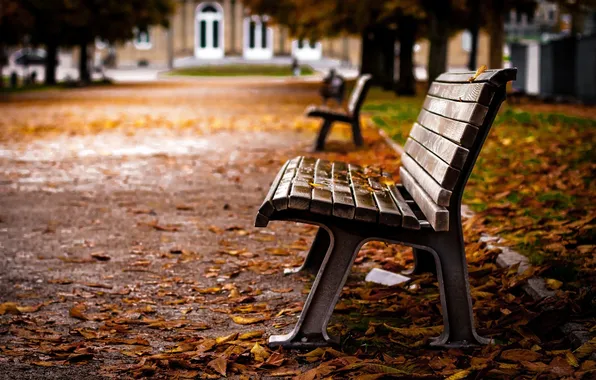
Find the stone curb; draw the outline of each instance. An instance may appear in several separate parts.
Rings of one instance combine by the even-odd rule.
[[[502,245],[503,239],[499,237],[486,234],[482,234],[480,238],[480,242],[486,242],[489,249],[500,249],[501,253],[497,257],[497,265],[503,268],[507,268],[519,264],[518,271],[518,275],[531,268],[528,258],[506,246]],[[526,283],[522,287],[525,292],[536,301],[543,300],[550,297],[555,297],[556,293],[546,287],[546,281],[541,277],[535,276],[528,279]],[[590,338],[590,333],[583,325],[575,323],[569,322],[559,327],[561,333],[568,337],[574,349],[587,342]],[[377,128],[378,133],[385,143],[399,155],[404,154],[404,148],[393,140],[383,129]],[[474,212],[462,203],[462,219],[467,219],[474,215]]]

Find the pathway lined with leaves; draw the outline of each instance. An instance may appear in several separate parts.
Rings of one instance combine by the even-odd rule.
[[[479,332],[494,339],[497,344],[467,351],[427,349],[428,338],[439,334],[442,325],[436,280],[430,275],[417,276],[409,283],[390,288],[365,283],[362,278],[373,266],[399,272],[411,265],[412,256],[407,248],[370,242],[362,249],[332,321],[332,329],[343,336],[342,349],[318,349],[311,352],[273,351],[264,346],[268,335],[290,330],[301,310],[311,279],[304,276],[282,276],[283,268],[300,264],[316,229],[299,224],[273,223],[266,230],[252,227],[255,213],[276,171],[287,158],[303,153],[311,146],[315,125],[299,116],[307,103],[317,101],[313,85],[164,84],[27,94],[0,103],[0,173],[0,364],[0,378],[217,378],[296,377],[307,380],[326,377],[371,379],[382,378],[588,378],[596,372],[595,340],[576,349],[555,327],[570,320],[585,324],[591,294],[572,290],[558,293],[558,299],[532,301],[520,288],[533,273],[518,275],[516,269],[499,269],[494,262],[498,253],[477,242],[484,223],[477,217],[464,222],[473,298]],[[368,148],[353,152],[343,128],[337,128],[330,152],[319,156],[378,166],[396,174],[399,158],[369,129],[365,134]]]

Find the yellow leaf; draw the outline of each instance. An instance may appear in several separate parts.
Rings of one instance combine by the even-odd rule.
[[[325,185],[317,183],[310,182],[309,185],[314,188],[322,188],[326,187]]]
[[[512,140],[511,138],[505,138],[501,140],[502,144],[506,146],[509,146],[511,144]]]
[[[225,343],[227,343],[234,340],[238,337],[238,333],[234,333],[226,336],[216,338],[216,343],[217,345]]]
[[[563,284],[561,281],[554,279],[546,279],[545,281],[548,288],[552,290],[556,290],[560,288]]]
[[[458,380],[466,378],[470,373],[472,371],[468,370],[461,370],[463,371],[459,371],[452,375],[446,378],[446,380]]]
[[[474,75],[467,80],[470,82],[472,82],[478,78],[483,72],[487,70],[487,66],[485,65],[481,65],[476,71]]]
[[[253,331],[241,334],[238,337],[239,340],[249,340],[254,338],[258,338],[262,336],[265,332],[264,330],[255,330],[257,331]]]
[[[255,361],[260,362],[264,362],[270,355],[270,353],[265,350],[262,346],[257,343],[256,342],[250,352],[254,355]]]
[[[22,313],[19,309],[17,304],[13,302],[7,302],[0,305],[0,315],[8,314],[12,314],[17,315]]]
[[[245,325],[257,323],[262,322],[269,319],[263,316],[252,317],[236,316],[231,316],[232,320],[236,323],[241,325]]]

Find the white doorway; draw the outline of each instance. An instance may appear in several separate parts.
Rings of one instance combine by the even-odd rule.
[[[271,59],[273,56],[273,29],[268,25],[269,17],[253,15],[245,18],[243,27],[244,27],[243,33],[244,37],[243,57],[246,59],[263,60]]]
[[[292,56],[296,58],[299,61],[309,61],[320,60],[322,57],[322,46],[321,42],[312,41],[303,39],[292,41]]]
[[[210,2],[200,4],[196,9],[195,18],[195,57],[201,59],[219,59],[224,57],[224,38],[223,33],[224,29],[223,16],[223,7],[218,3]]]

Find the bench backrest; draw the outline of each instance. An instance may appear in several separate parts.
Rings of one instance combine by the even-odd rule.
[[[500,106],[505,98],[507,81],[515,80],[517,69],[502,69],[500,70],[486,70],[470,82],[475,72],[441,74],[431,85],[418,118],[412,129],[404,147],[400,171],[401,181],[434,229],[438,231],[448,231],[450,225],[460,221],[461,196],[472,169]]]
[[[348,110],[349,114],[357,116],[364,101],[368,91],[370,87],[370,83],[371,75],[367,74],[360,76],[350,96],[348,106]]]

